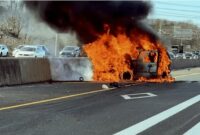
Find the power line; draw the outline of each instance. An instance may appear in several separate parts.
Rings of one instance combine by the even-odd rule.
[[[191,7],[200,8],[200,4],[199,6],[195,5],[190,5],[180,4],[167,2],[160,1],[156,1],[156,3],[158,3],[168,5],[173,5],[181,7]]]
[[[164,12],[162,11],[155,14],[161,13],[165,14],[169,14],[173,16],[180,16],[187,17],[185,16],[192,17],[199,17],[200,19],[200,16],[196,15],[186,14],[175,13],[169,12]]]
[[[158,13],[156,14],[161,15],[173,17],[185,18],[185,16],[181,15],[168,14],[162,13]],[[188,18],[188,19],[192,18],[196,19],[200,18],[200,16],[196,17],[197,16],[191,16],[189,17]],[[152,14],[152,16],[153,16],[153,15]]]
[[[200,12],[200,11],[190,10],[177,9],[169,8],[161,8],[157,7],[156,9],[164,10],[173,11],[185,12],[198,13]]]
[[[192,16],[191,16],[187,18],[184,17],[186,16],[180,15],[169,14],[161,13],[157,13],[157,15],[161,15],[165,16],[176,17],[187,19],[196,19],[200,18],[200,17]],[[150,16],[154,16],[156,15],[152,15]]]

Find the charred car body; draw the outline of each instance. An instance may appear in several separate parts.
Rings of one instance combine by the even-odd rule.
[[[120,76],[121,80],[137,80],[141,77],[150,78],[156,78],[158,75],[159,57],[160,54],[159,53],[157,50],[152,50],[150,51],[140,51],[140,52],[137,59],[133,60],[131,60],[131,65],[130,65],[132,70],[131,72],[127,71],[125,72]],[[167,75],[168,73],[163,72],[162,77],[168,76]],[[169,68],[170,70],[170,66],[169,64]]]
[[[150,77],[155,77],[157,75],[158,61],[159,56],[157,51],[142,51],[141,53],[140,51],[139,58],[137,60],[133,60],[133,64],[135,68],[133,70],[135,76],[134,78],[136,79],[142,76],[145,77],[149,78]]]

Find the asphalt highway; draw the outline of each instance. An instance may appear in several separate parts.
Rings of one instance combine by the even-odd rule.
[[[193,79],[200,78],[197,74],[187,74],[189,75],[180,74],[176,75],[177,81],[173,83],[148,83],[132,84],[131,86],[116,88],[102,89],[102,83],[82,82],[64,82],[62,83],[25,85],[21,86],[5,87],[0,88],[0,135],[113,135],[132,135],[136,134],[147,135],[176,135],[183,134],[187,135],[200,133],[200,82]],[[183,78],[193,78],[192,81],[188,81]],[[109,83],[105,85],[109,87]]]

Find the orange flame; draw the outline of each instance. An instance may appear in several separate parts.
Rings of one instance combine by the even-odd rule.
[[[132,61],[139,61],[139,56],[141,51],[157,51],[159,54],[151,54],[149,55],[155,55],[153,62],[157,63],[157,76],[153,78],[149,78],[142,76],[138,77],[137,80],[138,81],[161,82],[166,81],[170,82],[174,80],[170,75],[170,71],[169,66],[171,62],[168,55],[166,50],[159,41],[153,42],[149,36],[137,30],[131,32],[133,33],[128,37],[124,32],[120,32],[115,36],[109,33],[110,31],[109,26],[105,25],[106,32],[102,35],[95,41],[84,46],[84,49],[88,56],[91,60],[93,65],[93,79],[96,81],[106,81],[110,82],[115,81],[124,81],[123,74],[125,73],[129,73],[129,80],[133,80],[137,77],[137,72],[135,72],[135,67]],[[144,63],[148,63],[150,60],[148,58],[144,58]]]

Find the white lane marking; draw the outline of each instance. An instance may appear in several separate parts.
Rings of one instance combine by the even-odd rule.
[[[198,95],[194,97],[177,105],[162,112],[147,119],[138,123],[123,130],[113,135],[135,135],[144,131],[149,128],[170,117],[183,110],[196,103],[200,101],[200,95]]]
[[[135,93],[137,94],[132,94],[120,95],[126,100],[134,99],[138,99],[145,98],[158,96],[152,93]]]
[[[194,126],[189,130],[185,133],[183,134],[186,135],[199,135],[200,131],[200,122]]]
[[[192,74],[179,75],[175,76],[175,78],[183,77],[188,76],[196,75],[200,75],[200,73],[190,73]]]

